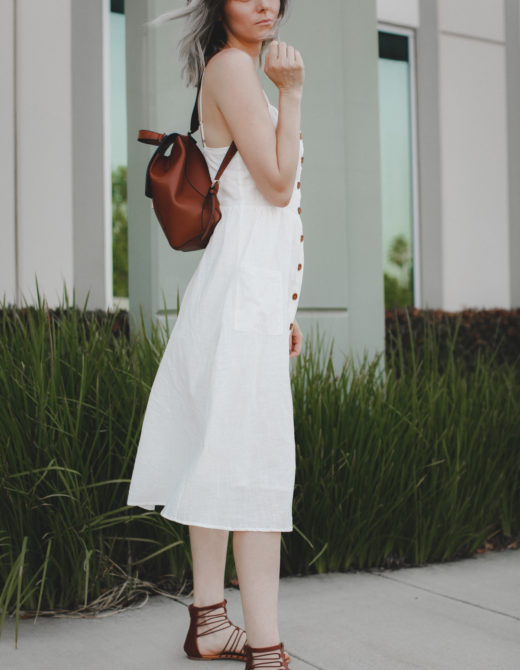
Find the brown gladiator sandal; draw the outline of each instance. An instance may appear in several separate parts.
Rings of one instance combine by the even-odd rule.
[[[246,653],[246,665],[245,670],[264,670],[268,668],[279,670],[290,670],[288,663],[289,657],[284,651],[284,642],[272,646],[262,647],[251,647],[246,643],[244,646]]]
[[[184,645],[184,650],[190,659],[198,660],[231,659],[245,661],[247,657],[243,645],[241,649],[237,649],[241,636],[245,631],[237,625],[231,623],[227,615],[227,598],[222,601],[213,605],[203,606],[196,606],[191,603],[188,607],[190,615],[190,625]],[[197,638],[226,628],[232,628],[229,638],[220,653],[216,654],[201,654],[198,647]],[[208,624],[216,624],[201,632],[197,632],[197,628]],[[213,613],[213,610],[221,609],[224,611]]]

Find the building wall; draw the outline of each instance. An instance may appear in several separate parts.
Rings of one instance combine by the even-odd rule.
[[[509,220],[510,224],[509,239],[509,248],[511,307],[520,307],[520,169],[520,0],[505,0],[506,67],[507,88],[508,136],[507,146],[508,150]]]
[[[16,303],[17,270],[16,261],[16,201],[15,197],[16,181],[16,163],[15,159],[16,145],[16,134],[14,97],[15,85],[14,54],[15,43],[14,22],[14,2],[5,2],[0,4],[0,90],[2,94],[0,98],[0,144],[2,151],[0,162],[0,299],[10,303]]]
[[[73,280],[76,291],[76,299],[82,306],[87,298],[89,308],[106,308],[112,306],[112,203],[110,125],[110,47],[109,34],[110,0],[71,0],[72,91],[73,223]]]
[[[41,293],[53,299],[57,288],[64,280],[70,288],[72,284],[72,204],[71,103],[70,3],[54,0],[44,3],[27,0],[18,0],[1,4],[3,30],[10,33],[9,39],[1,42],[7,59],[2,59],[3,84],[11,84],[3,89],[2,114],[7,120],[7,128],[12,136],[6,144],[9,150],[8,161],[2,160],[2,169],[12,174],[6,181],[2,180],[2,248],[2,254],[8,257],[7,268],[1,272],[8,274],[2,288],[9,300],[34,302],[36,294],[36,277]]]
[[[78,0],[7,0],[0,4],[1,57],[0,72],[0,120],[2,124],[1,196],[0,293],[11,303],[36,302],[37,288],[52,307],[60,303],[65,287],[71,296],[75,288],[77,301],[81,303],[90,290],[89,308],[105,308],[111,304],[111,195],[109,165],[107,56],[108,46],[106,26],[109,7],[108,0],[92,0],[88,3]]]
[[[420,274],[421,293],[420,300],[421,307],[442,308],[444,303],[443,264],[442,244],[443,240],[442,209],[442,198],[441,132],[439,100],[441,84],[439,70],[438,13],[436,0],[420,0],[420,22],[416,33],[417,113],[418,171],[419,193],[419,249],[418,270]]]
[[[70,290],[73,282],[72,173],[71,45],[69,28],[71,17],[70,3],[57,0],[41,3],[30,0],[17,0],[16,5],[16,63],[17,169],[17,198],[18,274],[20,295],[29,297],[36,295],[35,284],[37,278],[42,293],[51,301],[55,299],[58,287],[65,281]]]
[[[420,22],[420,11],[419,0],[377,0],[377,14],[378,20],[406,27],[418,28]]]
[[[511,303],[509,247],[507,136],[507,114],[504,6],[502,0],[439,0],[439,45],[441,92],[440,100],[443,238],[442,243],[444,296],[443,307],[449,311],[469,307],[509,307]]]
[[[416,30],[417,114],[421,305],[455,310],[465,307],[511,307],[520,303],[520,0],[381,0],[366,2],[331,0],[327,5],[327,40],[316,40],[316,4],[310,0],[297,0],[281,38],[300,47],[305,58],[307,75],[302,118],[305,152],[302,188],[302,217],[306,238],[306,264],[298,319],[306,334],[315,326],[335,341],[335,363],[346,354],[379,351],[383,344],[383,311],[377,81],[377,21]],[[59,302],[64,285],[81,303],[89,293],[89,308],[111,306],[111,233],[108,98],[108,0],[9,0],[0,4],[0,116],[3,152],[0,164],[0,296],[11,302],[35,301],[37,278],[41,292],[53,306]],[[153,36],[143,35],[142,23],[172,6],[169,0],[126,0],[129,121],[130,311],[160,318],[164,300],[173,326],[178,294],[180,299],[203,252],[171,252],[144,195],[144,172],[151,148],[136,142],[138,129],[187,130],[196,91],[182,85],[176,47],[181,23],[171,23]],[[278,91],[263,74],[263,85],[275,105]]]
[[[421,276],[422,293],[418,302],[424,307],[458,310],[466,307],[487,308],[518,306],[520,299],[520,273],[514,260],[520,257],[520,201],[517,184],[520,173],[520,91],[519,0],[378,0],[378,16],[380,20],[416,29],[418,156],[420,253],[416,263]]]

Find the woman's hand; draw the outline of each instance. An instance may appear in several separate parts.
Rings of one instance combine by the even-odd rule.
[[[298,324],[295,319],[293,324],[293,328],[290,332],[289,343],[289,347],[290,357],[296,356],[300,354],[303,340],[303,335],[301,330]]]
[[[264,69],[265,74],[270,78],[280,91],[287,91],[301,93],[303,88],[304,76],[304,65],[302,57],[298,50],[284,42],[280,42],[272,41],[267,52]]]

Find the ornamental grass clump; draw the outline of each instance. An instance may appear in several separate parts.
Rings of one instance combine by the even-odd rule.
[[[421,357],[416,357],[412,343],[410,356],[404,358],[398,346],[384,367],[378,357],[357,366],[348,358],[337,375],[331,363],[333,344],[325,357],[319,330],[295,366],[293,380],[298,465],[296,471],[294,533],[284,536],[285,550],[283,565],[287,573],[399,566],[449,560],[470,555],[491,536],[517,537],[520,531],[520,365],[496,363],[497,353],[477,354],[472,371],[454,356],[457,331],[453,331],[446,360],[440,370],[434,329],[425,325]]]
[[[317,328],[306,335],[303,351],[291,367],[296,443],[296,475],[293,512],[294,532],[282,534],[282,575],[412,565],[467,556],[492,537],[515,538],[520,532],[520,366],[497,359],[492,353],[480,355],[470,370],[458,361],[455,330],[452,345],[440,366],[435,333],[425,325],[419,352],[408,345],[404,356],[396,345],[384,361],[383,354],[355,363],[348,357],[338,372],[332,365],[332,347],[327,351]],[[120,312],[88,312],[70,303],[66,290],[64,304],[52,311],[39,296],[35,306],[1,308],[0,317],[0,631],[7,613],[19,617],[74,611],[84,614],[127,606],[149,593],[185,594],[192,587],[188,527],[162,518],[158,511],[126,506],[126,497],[148,395],[170,331],[169,325],[145,324],[142,314],[128,334]],[[236,579],[230,541],[225,579]]]
[[[38,293],[38,305],[12,309],[4,305],[0,315],[0,550],[0,627],[7,611],[17,614],[40,612],[56,613],[98,602],[107,607],[118,590],[127,594],[132,583],[138,591],[137,571],[141,581],[163,575],[182,580],[189,565],[189,546],[182,528],[153,513],[126,506],[129,477],[146,402],[166,338],[164,330],[153,324],[146,336],[130,338],[115,335],[116,314],[106,312],[104,319],[70,304],[68,294],[58,310],[50,310]]]

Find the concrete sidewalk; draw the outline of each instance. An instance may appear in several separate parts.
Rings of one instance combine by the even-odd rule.
[[[504,550],[449,563],[381,572],[335,573],[306,577],[283,578],[280,583],[279,616],[281,638],[291,658],[291,670],[402,670],[412,668],[427,670],[508,670],[520,668],[520,550]],[[18,650],[14,645],[15,618],[6,619],[0,642],[0,667],[4,670],[166,670],[194,670],[197,665],[186,657],[182,648],[189,621],[187,606],[191,599],[179,602],[160,596],[154,596],[142,607],[92,619],[50,618],[20,620]],[[243,627],[239,590],[226,589],[229,617]],[[216,670],[236,670],[245,666],[237,661],[217,661]]]

